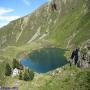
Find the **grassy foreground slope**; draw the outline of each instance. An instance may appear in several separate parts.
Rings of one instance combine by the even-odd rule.
[[[17,78],[13,79],[14,78],[8,77],[9,78],[4,77],[4,65],[7,62],[11,63],[13,58],[17,58],[19,59],[23,57],[23,52],[29,53],[33,50],[38,49],[42,47],[46,47],[53,46],[72,49],[73,47],[84,45],[90,38],[90,0],[55,0],[56,6],[57,4],[57,9],[56,11],[52,11],[51,7],[46,3],[31,14],[28,15],[17,20],[13,21],[6,26],[0,29],[0,73],[3,73],[1,74],[0,75],[0,85],[4,83],[5,81],[5,84],[10,86],[14,86],[16,82],[17,81],[19,89],[22,90],[29,90],[28,87],[31,90],[89,90],[87,86],[90,84],[90,77],[88,81],[88,74],[90,74],[90,71],[88,70],[81,70],[73,66],[73,67],[71,70],[67,64],[66,69],[67,70],[62,71],[62,73],[56,73],[56,71],[54,71],[55,74],[53,75],[49,73],[50,74],[40,75],[36,75],[36,79],[34,81],[30,82],[28,82],[18,81]],[[3,77],[4,78],[6,79],[4,81]],[[82,84],[85,83],[84,85]],[[78,77],[78,81],[77,79]]]

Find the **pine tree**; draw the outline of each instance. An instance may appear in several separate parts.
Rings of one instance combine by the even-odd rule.
[[[32,80],[33,80],[34,76],[34,72],[33,71],[29,71],[29,79]]]
[[[19,62],[15,59],[13,59],[13,64],[12,62],[13,66],[12,65],[13,69],[18,68],[18,66]]]
[[[28,69],[26,69],[24,73],[23,79],[26,81],[33,80],[34,77],[34,73]]]
[[[12,61],[13,67],[12,65],[13,69],[17,68],[22,70],[23,68],[23,66],[15,59],[13,59],[13,63]]]
[[[27,70],[25,70],[23,78],[25,81],[29,81],[29,75]]]
[[[5,74],[6,76],[10,76],[12,72],[10,65],[7,63],[5,69]]]
[[[22,80],[23,79],[22,72],[20,72],[19,76],[19,80]]]

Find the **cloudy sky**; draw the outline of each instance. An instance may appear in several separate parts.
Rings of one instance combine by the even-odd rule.
[[[46,0],[0,0],[0,27],[1,27],[7,24],[11,21],[23,16],[28,15],[26,14],[30,13],[44,3],[48,1]]]

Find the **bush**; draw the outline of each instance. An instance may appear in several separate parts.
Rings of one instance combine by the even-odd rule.
[[[77,83],[77,87],[81,89],[77,89],[79,90],[90,90],[90,71],[86,71],[88,70],[84,71],[86,70],[83,71],[81,72],[76,75],[76,79],[75,82]]]
[[[12,72],[10,65],[7,63],[5,69],[5,74],[6,76],[10,76]]]
[[[33,71],[29,71],[29,76],[30,74],[29,80],[33,80],[34,76],[34,72]]]
[[[23,76],[23,80],[27,81],[32,80],[33,80],[34,76],[34,73],[28,69],[26,70],[25,71]]]

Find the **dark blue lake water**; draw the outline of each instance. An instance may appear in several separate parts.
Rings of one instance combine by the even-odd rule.
[[[23,59],[21,60],[21,64],[26,66],[36,72],[40,73],[44,73],[57,68],[60,67],[61,67],[66,64],[67,64],[67,61],[64,55],[65,51],[65,50],[58,48],[43,48],[45,49],[36,50],[32,52]]]

